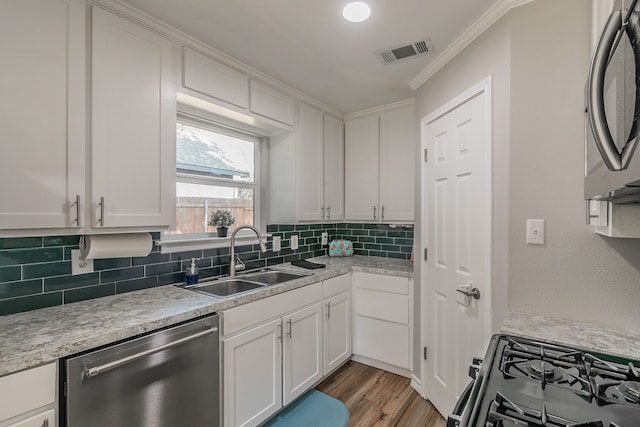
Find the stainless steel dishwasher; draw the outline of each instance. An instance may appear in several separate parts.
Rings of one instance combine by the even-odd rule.
[[[220,426],[219,349],[218,315],[207,317],[155,332],[107,347],[65,359],[63,365],[65,381],[62,386],[64,401],[61,409],[63,424],[69,427],[199,427]]]

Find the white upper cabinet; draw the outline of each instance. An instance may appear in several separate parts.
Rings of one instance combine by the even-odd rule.
[[[323,112],[304,103],[299,103],[298,110],[298,123],[296,135],[296,158],[296,171],[298,186],[297,193],[298,207],[298,219],[304,221],[322,221],[323,181]]]
[[[345,216],[347,220],[375,220],[379,219],[378,206],[378,184],[379,144],[379,120],[378,115],[372,115],[345,121]]]
[[[277,121],[288,125],[293,126],[295,122],[295,102],[293,98],[259,81],[252,79],[250,82],[250,111],[254,113]]]
[[[89,215],[91,226],[98,229],[116,227],[167,227],[175,223],[175,145],[176,95],[172,69],[172,42],[155,33],[100,8],[93,6],[92,61],[91,206]]]
[[[2,145],[0,156],[0,230],[77,228],[82,224],[80,208],[76,204],[77,199],[84,205],[85,183],[84,156],[85,144],[85,1],[67,0],[5,0],[0,3],[0,55],[3,59],[0,69],[0,138]]]
[[[415,179],[414,172],[415,155],[414,128],[414,109],[412,105],[380,113],[380,221],[413,221],[414,215],[414,183]]]
[[[186,47],[184,48],[183,77],[183,87],[223,101],[243,109],[248,109],[249,105],[249,79],[247,75],[211,58]]]
[[[344,220],[344,121],[324,113],[324,135],[323,168],[324,196],[323,200],[324,212],[324,220],[329,221]]]
[[[347,220],[358,220],[386,222],[414,221],[414,164],[415,160],[414,121],[414,108],[412,104],[384,110],[379,113],[362,116],[347,120],[345,124],[345,216]]]

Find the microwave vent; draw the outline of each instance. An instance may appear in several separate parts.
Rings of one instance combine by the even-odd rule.
[[[408,44],[381,50],[375,52],[376,55],[383,64],[390,64],[416,57],[426,55],[432,51],[431,41],[427,38]]]

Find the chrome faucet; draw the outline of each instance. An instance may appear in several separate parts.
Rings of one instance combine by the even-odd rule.
[[[260,247],[260,252],[266,252],[267,250],[266,244],[263,239],[259,231],[254,227],[250,225],[241,225],[234,230],[231,235],[230,248],[230,272],[229,276],[234,277],[237,270],[244,270],[245,266],[238,256],[237,261],[241,266],[236,267],[235,240],[236,235],[240,230],[245,229],[251,229],[256,233]]]

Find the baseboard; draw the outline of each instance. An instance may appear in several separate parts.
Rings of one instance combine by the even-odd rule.
[[[426,398],[420,378],[419,378],[412,374],[411,376],[411,380],[410,384],[412,388],[418,392],[422,397],[426,399]]]
[[[413,376],[409,370],[392,365],[379,361],[371,359],[361,356],[357,355],[353,355],[351,359],[356,362],[360,363],[393,373],[407,378],[411,378]]]

